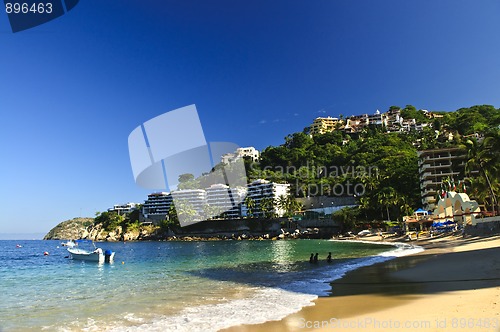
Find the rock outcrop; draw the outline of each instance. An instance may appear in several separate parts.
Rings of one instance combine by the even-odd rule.
[[[43,239],[49,240],[54,239],[87,239],[95,241],[107,241],[111,242],[124,241],[159,240],[189,241],[210,240],[278,240],[290,238],[330,238],[331,234],[327,231],[324,235],[319,228],[297,228],[283,229],[280,220],[226,220],[208,221],[184,227],[171,226],[169,230],[153,225],[136,224],[117,226],[113,229],[107,229],[100,223],[95,224],[93,218],[77,218],[61,223],[52,229]]]
[[[141,225],[127,229],[121,226],[117,226],[114,230],[106,230],[102,224],[94,224],[94,218],[76,218],[74,219],[62,222],[49,231],[45,236],[44,240],[82,239],[87,239],[97,241],[111,241],[109,242],[123,241],[154,240],[163,239],[172,234],[164,231],[159,226],[145,225]]]
[[[93,224],[94,220],[93,218],[75,218],[60,223],[52,229],[45,235],[44,240],[54,240],[73,239],[86,238],[83,236],[87,231],[87,227]]]

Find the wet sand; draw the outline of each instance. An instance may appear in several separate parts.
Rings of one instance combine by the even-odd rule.
[[[426,247],[425,251],[418,254],[398,258],[382,263],[358,269],[349,273],[344,277],[332,283],[332,293],[330,297],[321,297],[315,301],[315,305],[306,308],[281,320],[257,325],[245,325],[231,328],[224,331],[295,331],[313,330],[336,331],[496,331],[500,332],[500,236],[487,238],[469,238],[451,237],[422,240],[416,244]]]

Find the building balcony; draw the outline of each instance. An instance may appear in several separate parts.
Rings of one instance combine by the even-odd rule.
[[[421,188],[425,187],[426,186],[431,185],[433,182],[431,180],[428,180],[421,182]]]
[[[426,179],[433,176],[434,175],[430,172],[426,172],[422,174],[421,177],[422,179]]]
[[[431,158],[429,158],[433,161],[450,160],[464,159],[465,158],[464,155],[438,155],[440,156],[435,156]]]
[[[427,163],[426,163],[422,165],[420,169],[420,172],[424,171],[430,167],[431,167],[431,165]]]
[[[452,167],[452,164],[449,162],[445,163],[434,163],[433,168],[439,168]]]
[[[450,170],[450,171],[435,172],[437,173],[433,174],[437,177],[441,177],[450,176],[459,175],[460,173],[461,172],[456,172],[455,170],[455,172]]]
[[[427,189],[426,189],[423,191],[421,193],[422,196],[434,195],[438,192],[435,189],[431,188]]]

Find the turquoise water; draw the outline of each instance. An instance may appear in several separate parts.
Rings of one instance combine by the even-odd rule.
[[[60,241],[0,241],[0,331],[38,331],[44,329],[52,331],[156,331],[174,330],[187,331],[198,330],[213,331],[234,325],[258,323],[281,318],[308,305],[319,296],[328,295],[330,288],[328,282],[355,268],[395,257],[410,251],[385,245],[319,240],[295,240],[287,241],[158,242],[101,243],[97,246],[116,251],[114,264],[101,264],[69,260],[67,250],[60,245]],[[309,255],[318,252],[321,261],[317,264],[309,264]],[[335,261],[329,264],[324,260],[330,250]],[[48,256],[43,255],[44,251],[50,252]]]

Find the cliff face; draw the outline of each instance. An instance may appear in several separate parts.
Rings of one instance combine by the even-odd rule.
[[[118,226],[111,230],[105,229],[101,223],[94,224],[94,218],[76,218],[61,223],[52,229],[44,238],[45,240],[68,239],[87,239],[95,241],[129,241],[152,240],[176,240],[211,239],[215,240],[224,239],[263,239],[293,237],[320,237],[329,238],[332,233],[332,222],[322,221],[316,225],[310,223],[303,225],[295,224],[286,226],[281,223],[289,223],[285,220],[246,219],[242,220],[221,220],[207,221],[184,227],[172,226],[170,230],[165,230],[158,226],[133,224],[124,227]],[[318,231],[311,234],[308,227],[317,227]],[[303,231],[307,228],[307,232],[297,232],[297,227]],[[289,227],[288,231],[284,231],[281,227]]]
[[[166,236],[168,234],[163,234],[159,226],[148,226],[142,225],[138,227],[134,227],[131,229],[125,229],[124,230],[122,226],[118,226],[111,231],[107,231],[107,230],[103,228],[102,224],[97,224],[88,227],[84,233],[82,234],[82,238],[89,239],[96,241],[125,241],[148,240],[156,240]]]
[[[93,223],[94,219],[92,218],[76,218],[62,222],[56,226],[52,229],[45,235],[44,240],[52,240],[73,239],[77,239],[81,238],[84,233],[89,226]]]
[[[94,224],[94,218],[75,218],[70,220],[62,222],[52,229],[45,235],[44,240],[80,239],[88,239],[96,241],[129,241],[155,239],[166,236],[168,235],[160,231],[159,227],[153,226],[142,226],[135,228],[125,230],[120,226],[111,231],[105,230],[101,224]]]

